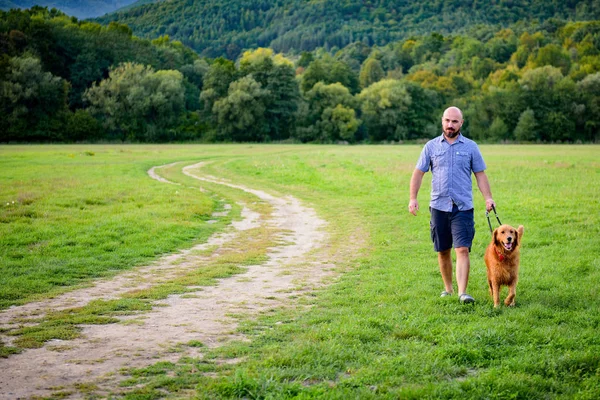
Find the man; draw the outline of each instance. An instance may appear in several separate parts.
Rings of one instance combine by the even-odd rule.
[[[450,107],[444,111],[442,118],[443,134],[427,143],[423,148],[410,182],[410,191],[409,212],[416,216],[419,209],[417,198],[424,174],[431,169],[432,175],[432,183],[430,207],[431,216],[430,227],[435,250],[438,254],[438,261],[445,289],[442,293],[441,297],[453,295],[451,248],[454,244],[456,254],[456,277],[460,303],[474,303],[474,298],[466,293],[470,267],[469,253],[475,233],[474,224],[472,185],[471,175],[473,171],[479,189],[485,198],[487,212],[495,206],[487,177],[485,173],[486,166],[476,143],[462,135],[461,130],[464,121],[461,110],[456,107]]]

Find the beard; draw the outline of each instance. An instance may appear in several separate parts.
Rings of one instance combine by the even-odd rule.
[[[457,137],[460,132],[460,130],[450,130],[448,129],[444,131],[446,137],[452,139],[456,137]]]

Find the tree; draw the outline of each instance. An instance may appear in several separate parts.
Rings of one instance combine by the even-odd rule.
[[[480,57],[476,56],[471,59],[471,70],[472,74],[475,79],[483,79],[487,78],[490,73],[494,71],[495,67],[495,63],[492,59],[488,58],[481,59]]]
[[[370,86],[362,91],[358,97],[361,103],[362,116],[370,139],[374,141],[406,139],[408,133],[408,126],[409,122],[406,117],[408,113],[412,100],[404,84],[400,81],[389,79],[384,79]]]
[[[65,129],[65,139],[72,142],[83,141],[94,141],[102,138],[103,132],[101,124],[86,110],[79,109],[74,112],[68,114]]]
[[[512,34],[506,38],[500,37],[496,37],[487,42],[485,46],[490,57],[495,61],[499,63],[503,63],[508,61],[517,48],[517,38]]]
[[[324,137],[331,141],[343,140],[353,142],[355,138],[355,135],[360,125],[361,121],[356,118],[356,114],[354,109],[345,107],[341,104],[339,104],[333,108],[326,108],[324,111],[318,124],[319,131],[323,134]]]
[[[330,74],[328,78],[326,83],[340,83],[349,89],[350,93],[355,94],[360,91],[359,80],[357,74],[351,69],[349,65],[344,62],[340,61],[334,61],[331,66],[330,70]]]
[[[303,93],[307,92],[312,89],[314,85],[318,82],[327,82],[329,74],[324,61],[317,59],[311,63],[302,75],[301,80],[300,87]]]
[[[93,86],[85,92],[85,99],[90,104],[89,111],[99,119],[103,125],[114,137],[122,140],[143,141],[163,141],[171,138],[168,131],[176,125],[180,116],[184,110],[184,98],[183,75],[178,71],[159,71],[155,72],[152,68],[132,63],[124,63],[110,70],[108,78]]]
[[[466,36],[459,36],[454,39],[452,43],[452,47],[455,52],[457,58],[456,65],[463,66],[469,63],[472,57],[478,56],[484,53],[484,45],[478,40],[474,38]]]
[[[528,108],[520,115],[519,120],[515,129],[514,134],[516,140],[523,142],[530,142],[535,141],[538,137],[537,127],[537,123],[534,112],[531,108]]]
[[[304,72],[301,77],[300,88],[305,93],[312,89],[317,82],[322,82],[326,84],[334,83],[338,82],[347,87],[353,94],[359,92],[359,84],[357,75],[346,62],[339,60],[334,60],[330,55],[324,55],[323,57],[312,62]]]
[[[385,75],[380,63],[377,59],[373,58],[368,58],[364,63],[361,69],[359,77],[360,85],[363,88],[365,88],[376,82],[380,81]]]
[[[412,59],[417,63],[423,63],[432,60],[437,61],[440,57],[443,49],[446,44],[443,36],[435,32],[416,41],[411,50]]]
[[[406,124],[405,136],[401,139],[414,139],[430,137],[432,130],[438,133],[438,116],[436,112],[440,107],[440,96],[432,90],[427,89],[416,83],[405,81],[404,85],[411,99],[410,106],[406,112],[405,120],[410,122]]]
[[[519,81],[521,92],[522,101],[533,110],[540,124],[545,128],[539,131],[541,141],[575,140],[576,136],[575,125],[574,105],[577,104],[576,87],[571,79],[563,76],[560,69],[550,66],[545,66],[527,71]]]
[[[214,104],[217,100],[226,96],[228,92],[229,85],[238,78],[238,73],[233,62],[224,58],[218,58],[213,61],[205,75],[203,81],[203,89],[200,95],[200,99],[203,106],[204,113],[208,118],[212,117],[212,109]]]
[[[202,90],[204,82],[204,78],[207,74],[210,67],[205,60],[196,59],[192,64],[187,64],[178,69],[188,81],[193,84],[199,89]]]
[[[548,65],[558,68],[560,68],[563,75],[568,74],[571,64],[570,56],[564,52],[562,48],[555,44],[548,44],[539,50],[533,59],[530,66],[532,68],[542,67]]]
[[[497,117],[493,120],[489,130],[489,135],[490,139],[501,141],[508,140],[509,130],[505,122],[501,118]]]
[[[229,88],[227,96],[214,103],[213,112],[217,117],[219,133],[219,139],[227,141],[246,142],[259,142],[263,141],[267,138],[268,128],[265,119],[265,113],[266,109],[264,104],[269,92],[262,88],[260,84],[250,76],[246,76],[232,83]]]
[[[9,59],[8,70],[4,80],[0,81],[0,113],[3,119],[0,125],[0,141],[4,142],[13,141],[39,141],[62,140],[62,120],[67,110],[68,83],[62,79],[42,70],[42,65],[38,58],[27,56],[16,57]]]
[[[350,137],[357,131],[352,129],[355,124],[360,125],[356,119],[354,109],[357,104],[356,99],[351,94],[347,88],[340,83],[326,84],[322,82],[318,82],[305,96],[307,105],[305,110],[299,117],[300,123],[295,135],[299,139],[304,142],[330,142],[342,139],[350,141]]]
[[[240,75],[245,76],[252,76],[268,93],[264,100],[265,112],[265,120],[267,127],[267,137],[272,140],[279,140],[288,138],[293,125],[293,120],[298,107],[300,95],[293,64],[290,60],[280,55],[274,55],[271,49],[260,48],[253,51],[246,51],[240,60]]]
[[[314,56],[312,52],[308,52],[304,51],[303,53],[302,51],[300,58],[297,63],[297,65],[304,68],[309,67],[310,63],[314,61]]]
[[[600,138],[600,72],[588,76],[577,84],[577,90],[581,93],[585,106],[585,120],[583,128],[585,133],[584,139],[590,141],[597,142]]]
[[[575,124],[574,120],[564,113],[559,111],[551,111],[548,115],[546,119],[548,122],[547,132],[550,140],[555,141],[567,141],[571,142],[576,140],[576,136]]]

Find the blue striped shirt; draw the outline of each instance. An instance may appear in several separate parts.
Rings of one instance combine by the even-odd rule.
[[[452,212],[453,203],[457,205],[459,210],[463,211],[473,209],[473,198],[471,173],[484,171],[486,167],[484,160],[476,143],[460,134],[453,144],[449,144],[443,134],[426,143],[421,153],[416,167],[423,172],[432,171],[432,182],[430,207],[441,211]]]

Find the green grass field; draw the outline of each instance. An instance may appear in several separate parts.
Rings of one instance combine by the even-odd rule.
[[[207,224],[213,212],[242,195],[234,190],[214,187],[207,194],[192,186],[176,169],[166,171],[170,180],[184,183],[178,187],[154,181],[145,173],[150,167],[177,162],[213,161],[206,168],[209,173],[254,188],[297,197],[327,221],[333,246],[345,249],[336,260],[341,275],[332,285],[297,300],[306,307],[276,310],[244,323],[241,330],[253,339],[212,350],[202,360],[188,359],[130,371],[131,377],[118,391],[133,399],[198,397],[203,398],[385,398],[596,399],[600,397],[600,292],[600,146],[481,145],[494,197],[503,223],[525,226],[516,308],[494,309],[487,289],[483,254],[490,237],[482,197],[475,187],[477,233],[471,256],[469,291],[478,301],[474,307],[460,305],[456,298],[438,298],[443,287],[429,235],[428,201],[431,175],[426,174],[419,196],[422,210],[417,218],[407,212],[409,181],[421,146],[166,145],[160,146],[72,146],[1,146],[0,156],[0,309],[47,297],[139,265],[145,265],[160,255],[201,242],[236,218],[236,212],[214,224]],[[220,363],[223,358],[241,358],[238,364]],[[0,355],[20,351],[0,345]]]

